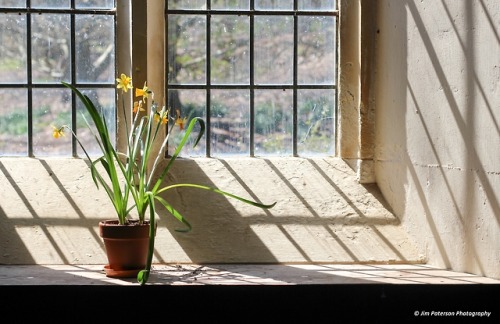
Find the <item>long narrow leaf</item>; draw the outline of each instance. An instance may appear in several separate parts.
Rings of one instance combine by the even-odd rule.
[[[148,193],[149,200],[150,216],[149,245],[148,250],[148,254],[146,262],[146,268],[138,273],[137,280],[141,285],[145,285],[149,278],[152,262],[154,250],[154,246],[156,233],[156,227],[155,216],[156,212],[155,209],[154,196],[150,193]]]
[[[125,192],[122,192],[120,179],[116,170],[115,163],[122,167],[119,157],[110,139],[108,129],[104,119],[88,96],[85,95],[75,87],[62,81],[62,84],[71,89],[78,97],[84,105],[92,119],[97,130],[99,137],[97,141],[99,144],[103,154],[100,160],[111,182],[112,190],[106,190],[111,200],[114,205],[119,217],[120,223],[124,223],[126,215],[128,197],[127,186],[124,188]],[[95,182],[98,173],[95,169],[92,171]],[[103,179],[100,179],[101,184],[105,183]]]
[[[249,200],[237,195],[227,192],[221,190],[214,187],[207,186],[195,184],[185,183],[180,184],[176,184],[164,187],[158,191],[158,194],[165,191],[175,188],[183,187],[187,187],[206,190],[236,199],[250,205],[265,209],[269,209],[275,206],[276,202],[272,204],[264,204]]]
[[[189,232],[192,228],[191,224],[169,203],[164,199],[161,197],[156,195],[155,198],[157,200],[165,207],[170,214],[171,214],[178,220],[187,226],[187,228],[185,229],[176,229],[177,232]]]
[[[188,139],[190,134],[197,122],[200,126],[200,131],[195,142],[196,145],[201,138],[205,130],[205,124],[204,120],[199,117],[196,117],[191,120],[181,141],[177,147],[173,155],[170,159],[167,165],[161,174],[152,190],[153,194],[157,192],[164,178],[169,171],[179,154]]]

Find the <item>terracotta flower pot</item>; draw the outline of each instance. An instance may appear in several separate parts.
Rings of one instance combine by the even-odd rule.
[[[131,278],[136,277],[139,272],[145,268],[148,251],[149,235],[149,221],[141,224],[137,221],[130,221],[130,225],[120,225],[117,220],[108,220],[99,222],[100,235],[103,239],[108,260],[108,265],[104,266],[107,277],[122,278]]]

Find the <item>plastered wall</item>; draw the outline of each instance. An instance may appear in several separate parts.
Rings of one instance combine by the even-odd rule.
[[[375,152],[376,180],[383,194],[406,229],[424,251],[430,264],[493,277],[500,278],[500,11],[500,2],[495,0],[461,1],[447,0],[439,1],[431,0],[413,1],[379,1],[376,10],[376,65],[375,72],[376,135]]]
[[[265,211],[217,196],[182,190],[170,192],[167,196],[190,219],[194,229],[190,234],[180,234],[174,230],[181,225],[168,216],[160,221],[155,262],[262,262],[423,263],[499,278],[500,122],[499,86],[500,2],[493,0],[462,1],[342,0],[341,5],[349,9],[350,27],[340,34],[341,42],[370,40],[370,46],[350,46],[347,52],[341,51],[339,97],[339,157],[308,159],[208,159],[179,161],[169,179],[174,182],[197,181],[265,202],[278,201],[275,209]],[[97,220],[109,218],[113,211],[103,192],[96,189],[91,180],[85,162],[77,159],[0,158],[0,264],[102,264],[106,262],[103,246],[97,230]],[[152,47],[147,54],[150,58],[164,55]],[[148,80],[158,80],[161,76],[148,74]],[[367,19],[360,19],[360,14],[369,15]]]
[[[414,243],[402,229],[399,221],[387,208],[378,188],[373,185],[359,185],[353,171],[339,158],[306,159],[302,158],[235,158],[229,159],[216,159],[178,160],[165,183],[194,183],[217,187],[246,198],[266,203],[278,203],[272,210],[263,210],[210,192],[190,189],[180,189],[167,192],[164,197],[189,220],[193,227],[190,233],[178,233],[175,229],[184,229],[183,225],[160,209],[154,262],[171,263],[299,263],[322,262],[359,263],[373,262],[382,263],[420,263],[425,260]],[[99,220],[114,219],[114,211],[104,191],[97,189],[91,179],[87,164],[81,159],[63,159],[3,158],[0,162],[0,264],[105,264],[107,260],[98,229]]]

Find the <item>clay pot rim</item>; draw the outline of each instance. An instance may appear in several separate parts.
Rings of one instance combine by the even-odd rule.
[[[127,224],[120,225],[117,220],[111,220],[107,221],[103,221],[99,222],[99,233],[102,238],[109,239],[149,239],[150,226],[149,221],[142,224],[137,223],[140,221],[132,221],[132,224],[127,225]]]
[[[119,221],[117,220],[104,220],[99,222],[99,226],[149,226],[149,220],[144,220],[142,224],[141,224],[139,220],[136,219],[132,219],[127,221],[129,222],[125,224],[119,224]]]

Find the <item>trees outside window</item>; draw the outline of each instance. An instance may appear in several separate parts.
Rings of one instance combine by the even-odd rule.
[[[178,110],[185,116],[194,115],[203,116],[207,121],[208,129],[205,143],[186,153],[193,156],[224,156],[228,155],[249,156],[294,156],[333,155],[335,147],[335,134],[337,47],[337,3],[333,0],[310,0],[284,1],[262,0],[246,1],[216,0],[196,0],[188,1],[168,0],[167,5],[167,74],[168,104],[174,112]]]
[[[77,102],[69,90],[61,85],[61,80],[77,86],[94,100],[100,104],[112,130],[116,130],[115,95],[115,35],[116,9],[114,0],[0,0],[0,99],[3,104],[0,114],[0,156],[75,156],[79,154],[74,138],[69,136],[58,141],[52,140],[52,125],[70,125],[91,152],[98,152],[95,142],[87,128],[81,113],[85,111]]]

